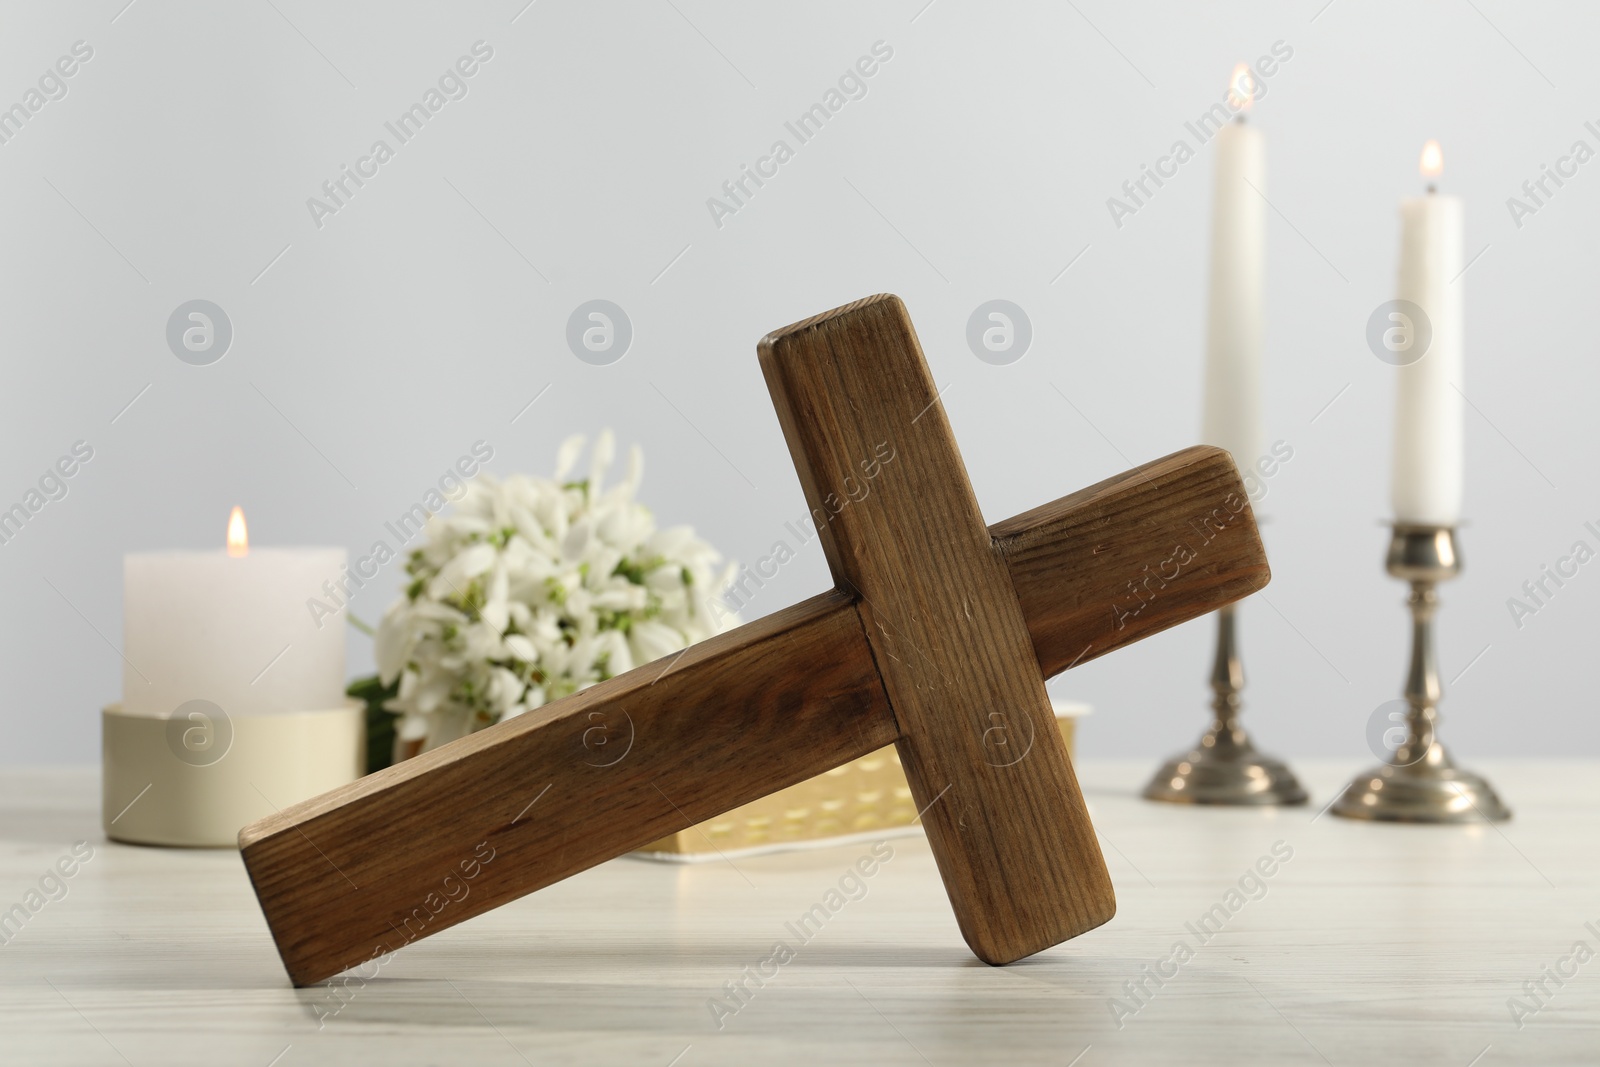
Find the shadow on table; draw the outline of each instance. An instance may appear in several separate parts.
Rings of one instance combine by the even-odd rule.
[[[1017,1014],[1038,1011],[1054,1032],[1106,1027],[1105,988],[1129,967],[1127,960],[1060,956],[995,969],[976,960],[961,946],[907,946],[864,943],[807,946],[772,976],[751,978],[749,944],[687,947],[670,941],[596,946],[587,951],[529,952],[508,945],[495,952],[480,944],[465,952],[439,949],[397,965],[412,972],[405,976],[384,973],[368,982],[351,973],[323,985],[292,991],[311,1025],[326,1031],[407,1026],[504,1030],[525,1034],[603,1031],[612,1033],[681,1034],[685,1040],[720,1034],[818,1040],[842,1030],[882,1036],[884,1017],[913,1011],[924,1030],[950,1031],[963,1044],[982,1045],[986,1029],[1014,1027]]]

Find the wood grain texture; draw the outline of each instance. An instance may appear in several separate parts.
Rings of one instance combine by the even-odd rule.
[[[1036,665],[1030,635],[1004,562],[994,548],[904,305],[895,297],[875,297],[776,332],[759,344],[761,363],[809,504],[832,514],[820,534],[837,585],[853,593],[901,732],[898,750],[963,935],[977,957],[994,964],[1020,959],[1105,923],[1116,911],[1112,886]]]
[[[828,593],[691,647],[679,660],[647,664],[567,698],[382,771],[244,828],[241,853],[290,977],[298,986],[314,982],[780,788],[890,744],[897,733],[854,609],[841,594]],[[460,867],[493,852],[469,881]]]
[[[1043,675],[1047,677],[1251,594],[1267,585],[1271,574],[1242,480],[1229,453],[1216,447],[1198,446],[1153,461],[989,527],[997,549],[1007,563]]]
[[[1157,596],[1141,568],[1159,563],[1243,487],[1226,452],[1196,448],[1167,457],[984,530],[924,367],[907,377],[904,364],[921,362],[899,301],[880,297],[812,322],[868,322],[866,348],[832,405],[807,406],[796,424],[794,402],[810,384],[778,377],[790,440],[823,451],[821,473],[800,463],[832,562],[844,537],[879,574],[840,575],[852,592],[829,592],[563,700],[264,819],[240,833],[243,858],[285,965],[296,984],[315,982],[666,835],[860,756],[907,734],[942,740],[916,743],[926,784],[969,756],[979,769],[937,804],[946,836],[1013,817],[1007,806],[944,808],[1015,769],[988,766],[1031,718],[1007,720],[995,692],[1023,697],[1048,715],[1040,678],[1246,595],[1268,579],[1260,541],[1247,505],[1219,524],[1203,552],[1168,575]],[[959,872],[962,907],[1003,910],[998,933],[975,934],[985,959],[999,960],[1047,940],[1031,908],[1056,891],[1040,879],[1089,872],[1088,897],[1066,897],[1064,930],[1085,929],[1109,916],[1110,896],[1094,846],[1063,752],[1041,749],[1022,762],[1056,760],[1037,797],[1015,811],[1055,852],[1052,865],[988,885],[986,898]],[[868,399],[892,412],[885,424],[909,450],[858,458],[817,432],[819,413],[841,432]],[[1023,679],[1009,689],[964,683],[954,746],[946,751],[943,690],[949,678],[988,679],[994,672]],[[884,664],[911,696],[893,705],[880,677]],[[899,353],[899,390],[870,380],[889,372],[883,355]],[[856,422],[847,433],[872,437],[874,423]],[[949,861],[962,873],[982,849]],[[864,584],[872,604],[858,604],[854,590]],[[982,644],[992,630],[1005,645]],[[955,631],[939,630],[953,611]],[[1146,582],[1136,599],[1128,582]]]

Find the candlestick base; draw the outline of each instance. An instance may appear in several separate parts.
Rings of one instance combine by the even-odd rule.
[[[1212,679],[1214,721],[1195,749],[1170,759],[1157,772],[1142,794],[1147,799],[1166,802],[1223,805],[1296,805],[1305,803],[1309,797],[1285,762],[1258,752],[1238,720],[1244,679],[1237,646],[1235,616],[1232,606],[1218,610],[1218,640]]]
[[[1141,794],[1147,799],[1167,802],[1224,805],[1295,805],[1307,803],[1308,795],[1284,761],[1257,752],[1243,729],[1208,731],[1194,750],[1170,759],[1159,770]]]
[[[1441,744],[1434,743],[1423,760],[1408,766],[1383,764],[1352,780],[1330,810],[1333,814],[1347,818],[1414,823],[1477,823],[1506,821],[1512,814],[1481,775],[1456,767]]]
[[[1408,704],[1405,738],[1387,762],[1355,778],[1329,809],[1334,815],[1356,819],[1437,824],[1500,822],[1512,816],[1484,777],[1457,767],[1437,737],[1442,688],[1434,652],[1433,623],[1438,608],[1437,583],[1459,575],[1461,564],[1453,527],[1396,522],[1386,557],[1387,573],[1410,584],[1411,591],[1406,603],[1412,618],[1412,654],[1403,694]]]

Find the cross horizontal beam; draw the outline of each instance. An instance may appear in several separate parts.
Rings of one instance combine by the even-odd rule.
[[[903,735],[871,653],[858,600],[836,589],[691,647],[675,660],[657,661],[263,819],[240,832],[242,855],[290,977],[298,986],[317,982],[609,859],[894,742]],[[1250,594],[1268,583],[1269,570],[1239,474],[1227,452],[1202,446],[1173,454],[990,527],[993,552],[1008,572],[1042,676],[1050,676]]]

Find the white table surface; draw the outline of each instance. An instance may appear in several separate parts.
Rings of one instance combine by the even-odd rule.
[[[962,944],[925,842],[919,837],[890,839],[895,854],[807,944],[784,928],[832,889],[867,843],[684,868],[622,858],[402,950],[378,977],[338,1001],[329,986],[294,991],[285,978],[236,853],[138,848],[108,843],[99,830],[97,776],[92,770],[6,771],[0,781],[0,908],[10,908],[77,839],[92,844],[95,854],[0,952],[0,1063],[177,1065],[674,1064],[1162,1064],[1600,1064],[1600,957],[1585,963],[1518,1028],[1507,1002],[1581,940],[1599,954],[1600,876],[1600,762],[1479,762],[1517,813],[1503,828],[1378,826],[1314,815],[1359,763],[1300,763],[1312,807],[1261,811],[1175,808],[1142,802],[1134,795],[1151,765],[1090,762],[1080,770],[1118,891],[1120,912],[1109,925],[1017,965],[994,969],[976,961]],[[1293,855],[1205,946],[1187,928],[1281,840]],[[785,937],[796,954],[718,1030],[708,1002]],[[1168,956],[1181,938],[1196,952],[1120,1029],[1109,1005],[1144,965]]]

